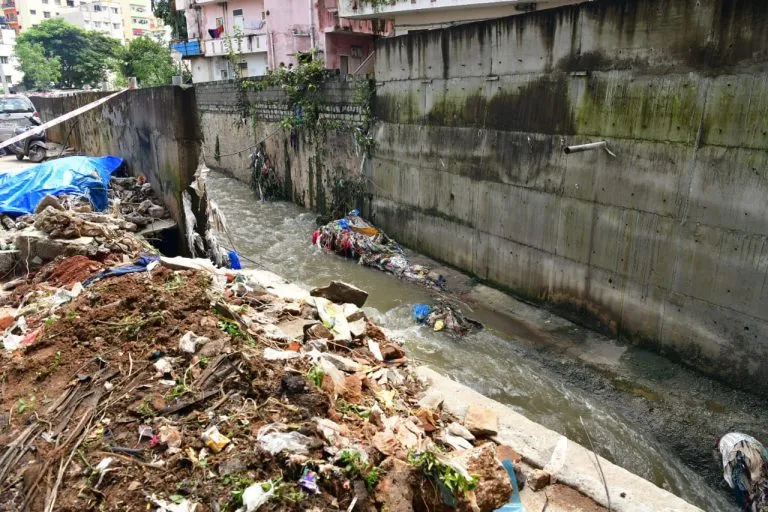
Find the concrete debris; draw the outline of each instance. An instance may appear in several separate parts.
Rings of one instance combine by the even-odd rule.
[[[496,446],[490,442],[483,445],[467,450],[449,458],[450,462],[466,469],[467,473],[477,478],[477,486],[473,492],[459,498],[459,502],[465,504],[459,508],[488,511],[496,510],[508,501],[513,491],[512,486],[506,471],[499,461],[495,457]]]
[[[464,426],[475,436],[482,437],[495,436],[498,432],[498,416],[496,412],[490,409],[480,406],[470,405],[464,419]]]
[[[540,469],[535,469],[529,473],[526,480],[526,483],[532,490],[537,491],[542,489],[547,486],[551,484],[552,475],[548,471]]]
[[[179,349],[183,352],[194,354],[196,351],[198,346],[204,345],[210,341],[209,338],[202,336],[197,336],[193,331],[187,331],[181,338],[179,342]]]
[[[455,422],[453,422],[448,425],[447,430],[448,433],[462,438],[468,441],[475,441],[475,436],[465,427]]]
[[[332,281],[328,286],[320,288],[315,288],[310,291],[310,295],[314,297],[321,297],[333,302],[340,304],[351,303],[358,307],[362,307],[365,303],[368,297],[368,293],[350,284],[339,281]]]

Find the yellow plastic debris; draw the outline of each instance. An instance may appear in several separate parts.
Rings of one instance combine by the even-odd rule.
[[[441,331],[444,329],[445,325],[444,321],[442,320],[437,320],[434,325],[434,331]]]
[[[230,439],[219,432],[217,426],[212,426],[205,431],[201,436],[207,447],[208,447],[218,454],[226,445],[230,443]]]

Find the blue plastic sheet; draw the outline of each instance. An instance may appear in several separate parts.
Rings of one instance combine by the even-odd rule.
[[[123,159],[114,156],[96,157],[72,156],[46,162],[17,173],[0,174],[0,212],[14,216],[31,214],[43,198],[47,195],[73,194],[87,197],[97,211],[104,210],[108,204],[107,190],[111,174],[122,165]]]
[[[431,307],[426,304],[416,304],[413,308],[412,313],[414,320],[420,323],[424,322],[427,317],[431,312]]]
[[[234,270],[238,270],[242,269],[242,266],[239,257],[238,253],[234,250],[228,252],[228,254],[230,263],[229,268]]]
[[[120,276],[132,273],[142,272],[146,271],[149,264],[160,259],[158,255],[142,254],[139,259],[135,261],[133,265],[123,265],[104,270],[88,278],[83,282],[83,286],[88,286],[95,282],[108,277]]]

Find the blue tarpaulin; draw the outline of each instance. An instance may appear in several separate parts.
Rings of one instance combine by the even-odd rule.
[[[157,255],[143,254],[137,259],[133,265],[123,265],[104,270],[87,278],[83,283],[83,286],[88,286],[95,282],[108,277],[120,276],[132,273],[145,272],[152,261],[157,261],[161,258]]]
[[[72,156],[46,162],[17,173],[0,174],[0,213],[15,215],[31,214],[42,199],[47,195],[75,194],[87,197],[99,212],[108,206],[107,190],[111,174],[122,165],[123,159],[114,156],[94,157]]]

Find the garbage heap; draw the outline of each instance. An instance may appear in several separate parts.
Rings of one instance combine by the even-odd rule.
[[[3,380],[0,413],[0,510],[82,511],[87,510],[229,511],[280,510],[496,510],[513,495],[509,477],[497,457],[497,446],[487,438],[497,432],[494,412],[471,406],[465,418],[451,418],[442,409],[442,397],[423,393],[402,347],[372,322],[361,308],[368,294],[340,281],[308,293],[268,272],[217,270],[207,260],[149,258],[124,274],[84,255],[52,261],[16,287],[0,309],[0,323],[13,337],[1,360]]]
[[[153,193],[150,184],[141,179],[112,177],[108,191],[109,207],[105,212],[96,212],[87,198],[75,195],[46,196],[36,207],[33,214],[21,216],[15,219],[0,214],[0,249],[15,257],[0,261],[0,269],[4,274],[29,265],[39,265],[62,255],[70,256],[81,255],[100,260],[116,255],[134,256],[140,251],[150,249],[147,240],[163,229],[167,229],[175,226],[167,211]]]
[[[358,260],[360,264],[372,267],[392,274],[403,279],[430,287],[439,289],[445,287],[445,280],[443,276],[425,266],[412,263],[398,244],[384,233],[362,219],[359,215],[359,211],[353,210],[350,214],[343,218],[331,222],[321,227],[313,233],[313,244],[330,252],[334,252],[338,255]]]

